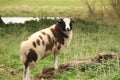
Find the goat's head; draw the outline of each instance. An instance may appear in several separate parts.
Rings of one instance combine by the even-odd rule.
[[[72,23],[74,23],[74,21],[70,18],[65,18],[63,19],[59,19],[58,22],[59,26],[60,25],[62,30],[65,31],[71,31],[72,29]]]

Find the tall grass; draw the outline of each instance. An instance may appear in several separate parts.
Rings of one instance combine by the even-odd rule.
[[[65,62],[70,61],[81,58],[85,58],[93,56],[97,54],[97,53],[104,52],[109,53],[116,52],[120,52],[120,44],[119,46],[120,40],[120,31],[116,26],[112,25],[108,25],[104,23],[88,22],[90,21],[80,20],[76,20],[76,23],[74,24],[73,31],[73,38],[71,43],[69,47],[63,50],[59,56],[59,64]],[[42,20],[38,22],[34,21],[29,21],[24,24],[10,24],[6,25],[1,28],[0,29],[0,80],[19,80],[22,78],[23,66],[23,65],[20,60],[20,53],[19,51],[20,47],[20,43],[27,37],[34,32],[47,27],[51,25],[57,21],[54,20]],[[120,78],[119,76],[120,72],[119,73],[120,67],[120,63],[119,59],[117,60],[112,60],[107,63],[101,65],[99,64],[90,64],[84,64],[81,66],[76,67],[75,69],[67,72],[63,72],[62,74],[58,74],[54,75],[54,80],[119,80]],[[53,55],[50,55],[50,56],[40,61],[40,63],[33,69],[32,74],[34,76],[40,72],[44,67],[53,66]],[[16,78],[11,72],[11,71],[15,72]],[[84,68],[88,69],[84,71],[83,70]]]
[[[84,14],[87,14],[87,9],[86,5],[81,1],[83,0],[56,0],[58,1],[54,0],[45,0],[47,1],[41,0],[20,0],[22,1],[14,0],[11,1],[7,0],[0,0],[0,8],[1,6],[0,11],[1,12],[0,15],[3,16],[23,16],[21,17],[26,16],[36,16],[34,17],[39,16],[54,16],[59,17],[57,16],[62,16],[67,17],[65,16],[72,17],[80,18],[84,16],[85,17],[86,15]],[[102,8],[102,5],[100,0],[99,0],[95,2],[97,3],[96,4],[95,6],[97,9]],[[105,0],[104,3],[104,5],[108,7],[110,6],[109,1],[110,0]]]

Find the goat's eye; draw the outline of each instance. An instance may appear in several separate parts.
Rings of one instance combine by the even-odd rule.
[[[70,26],[72,27],[72,22],[70,22]]]

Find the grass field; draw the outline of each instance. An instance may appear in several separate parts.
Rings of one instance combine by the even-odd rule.
[[[75,22],[73,29],[73,38],[69,47],[63,50],[59,56],[59,64],[77,59],[90,57],[102,52],[109,53],[115,52],[118,53],[120,52],[120,29],[119,25],[111,25],[104,23],[99,23],[81,19],[76,19]],[[0,80],[21,80],[22,76],[23,69],[23,65],[20,60],[20,51],[19,53],[20,47],[20,43],[31,34],[39,30],[49,26],[56,22],[56,20],[46,20],[46,19],[38,22],[34,21],[29,21],[24,24],[10,24],[3,26],[2,27],[0,23]],[[81,0],[56,0],[58,1],[52,0],[0,0],[0,16],[24,16],[43,17],[41,16],[47,17],[51,16],[56,17],[54,16],[67,17],[78,17],[76,18],[86,17],[86,15],[88,15],[87,11],[87,7],[85,6]],[[78,66],[73,70],[68,71],[60,74],[55,74],[53,78],[53,80],[120,80],[120,60],[118,59],[116,60],[111,60],[106,63],[102,64],[87,64],[87,63],[80,66]],[[53,55],[51,55],[43,60],[34,68],[32,72],[32,76],[33,80],[38,80],[34,77],[45,67],[49,67],[53,66]],[[101,4],[100,0],[97,0],[95,6],[98,9],[102,8],[102,4]],[[104,5],[108,8],[110,7],[109,0],[104,0]],[[113,18],[111,22],[108,23],[113,23]],[[82,69],[86,69],[85,71]],[[93,0],[88,0],[91,1]]]
[[[0,15],[3,16],[32,16],[36,17],[37,15],[37,17],[46,16],[61,16],[65,17],[63,16],[74,17],[78,17],[76,18],[85,17],[87,14],[87,8],[85,4],[80,0],[56,0],[58,1],[54,0],[45,0],[47,1],[41,0],[19,0],[21,1],[15,0],[0,0]],[[102,9],[102,5],[101,1],[96,1],[96,4],[95,5],[98,10],[101,9]],[[104,2],[104,6],[108,7],[110,6],[109,1],[110,0],[105,0]],[[90,4],[93,5],[93,3]],[[93,0],[89,0],[91,1]]]
[[[84,21],[85,20],[76,20],[76,23],[74,24],[73,33],[73,38],[71,43],[69,47],[63,50],[59,56],[59,64],[65,62],[70,61],[81,58],[85,58],[93,56],[101,52],[109,53],[116,52],[120,52],[120,44],[119,46],[120,40],[120,29],[117,27],[113,25],[108,25],[104,23],[100,24],[100,23]],[[10,24],[0,28],[0,80],[19,80],[22,78],[23,66],[23,65],[20,60],[20,51],[19,53],[20,44],[23,39],[24,38],[28,36],[34,32],[38,30],[49,26],[56,22],[56,21],[47,20],[43,20],[39,22],[31,21],[32,22],[27,22],[24,24]],[[108,62],[101,65],[99,64],[90,64],[92,65],[87,64],[83,64],[83,66],[79,66],[73,70],[67,72],[63,72],[62,74],[55,74],[53,80],[120,80],[120,76],[119,78],[120,72],[120,63],[119,59],[117,60],[112,60]],[[41,72],[41,71],[44,67],[53,66],[53,55],[51,55],[43,60],[33,69],[32,73],[32,77],[37,76],[35,75]],[[84,71],[81,71],[82,68],[86,68],[88,70]],[[86,67],[89,65],[91,67]]]

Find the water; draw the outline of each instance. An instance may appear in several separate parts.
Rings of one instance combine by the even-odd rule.
[[[14,23],[25,23],[25,21],[35,20],[38,21],[41,19],[37,17],[33,18],[34,17],[1,17],[1,18],[5,24]]]
[[[14,23],[23,23],[23,24],[27,21],[29,21],[34,20],[39,21],[41,18],[37,17],[1,17],[1,18],[5,24]],[[59,19],[61,17],[42,17],[43,20],[44,19],[50,19],[54,20],[55,19]]]

